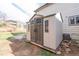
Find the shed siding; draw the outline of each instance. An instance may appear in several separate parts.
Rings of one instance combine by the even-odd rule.
[[[30,34],[31,36],[30,31],[30,24],[31,23],[27,23],[27,29],[26,28],[27,36],[27,40],[30,41],[31,39],[31,38]],[[28,25],[29,24],[29,27]]]
[[[44,21],[44,26],[43,24],[44,28],[44,32],[43,30],[44,34],[44,46],[49,47],[55,49],[56,49],[56,45],[55,47],[56,43],[55,40],[56,42],[55,38],[56,39],[55,27],[54,23],[55,24],[54,20],[55,21],[54,19],[53,21],[54,17],[47,17],[49,18],[45,18]],[[49,23],[48,28],[48,32],[45,32],[45,20],[48,20]],[[52,20],[51,21],[51,19],[52,19]],[[49,44],[49,42],[50,42],[50,43]]]
[[[79,26],[69,26],[68,21],[68,17],[71,16],[75,15],[79,15],[79,4],[77,3],[56,3],[58,4],[53,4],[48,7],[47,7],[43,9],[38,12],[37,13],[37,14],[44,15],[44,16],[56,13],[60,12],[62,16],[63,20],[63,33],[69,33],[70,34],[72,39],[79,39]]]
[[[44,26],[44,32],[43,30],[44,34],[44,45],[53,49],[56,49],[59,45],[62,40],[62,22],[58,19],[57,19],[56,15],[50,17],[44,18],[44,23],[46,19],[47,21],[48,19],[49,24],[48,22],[49,26],[48,24],[48,32],[45,32],[45,22],[43,26]],[[60,15],[59,14],[59,16],[60,16]],[[49,42],[50,42],[50,43],[49,44]]]

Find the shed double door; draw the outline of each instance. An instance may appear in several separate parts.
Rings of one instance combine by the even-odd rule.
[[[41,45],[43,45],[43,19],[38,19],[40,18],[36,19],[35,19],[31,21],[31,41]]]

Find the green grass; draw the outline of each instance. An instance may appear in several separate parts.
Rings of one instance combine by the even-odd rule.
[[[0,32],[0,40],[9,39],[7,38],[14,36],[9,32]]]
[[[47,50],[43,49],[42,48],[40,52],[39,52],[41,56],[56,56],[56,54]]]
[[[25,34],[25,32],[13,32],[15,33],[10,33],[15,36],[21,34]]]
[[[18,35],[19,34],[25,34],[22,32],[17,32],[13,33],[9,32],[0,32],[0,40],[9,39],[10,39],[14,36]]]

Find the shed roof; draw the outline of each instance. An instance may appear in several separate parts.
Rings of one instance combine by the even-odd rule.
[[[33,18],[33,17],[37,15],[38,16],[45,17],[43,15],[35,14],[30,18],[29,23]]]
[[[34,12],[37,12],[49,6],[50,5],[55,4],[53,3],[47,3],[43,5],[36,9]]]

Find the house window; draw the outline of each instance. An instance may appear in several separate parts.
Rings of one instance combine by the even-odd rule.
[[[70,16],[69,19],[69,25],[78,25],[79,23],[79,15],[74,15],[76,16]]]
[[[76,17],[76,24],[79,24],[79,17]]]
[[[73,16],[72,18],[71,16],[70,21],[71,24],[75,24],[75,20]]]
[[[46,20],[45,23],[45,32],[48,32],[48,20]]]

